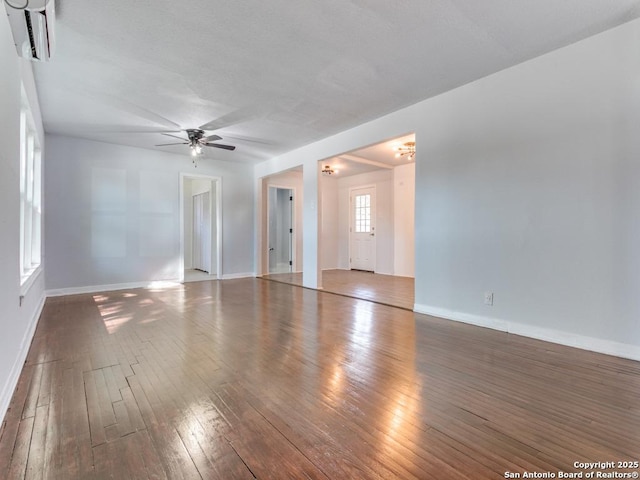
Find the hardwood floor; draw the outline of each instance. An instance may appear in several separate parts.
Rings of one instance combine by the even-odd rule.
[[[0,436],[0,470],[6,478],[225,479],[399,479],[505,479],[505,473],[577,471],[573,462],[640,460],[640,363],[429,317],[396,308],[256,278],[192,283],[162,290],[140,289],[48,299]]]
[[[401,277],[354,270],[336,270],[323,270],[322,283],[324,291],[341,295],[373,301],[377,303],[413,310],[414,304],[414,279],[409,277]],[[294,285],[302,286],[302,273],[281,273],[279,274],[270,274],[262,277],[266,279]]]

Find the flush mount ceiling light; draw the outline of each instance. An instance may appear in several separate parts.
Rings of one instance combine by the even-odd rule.
[[[394,147],[395,152],[396,150],[395,158],[399,158],[406,157],[408,161],[412,161],[415,157],[415,142],[407,142],[402,145]]]
[[[333,170],[329,165],[325,165],[321,171],[322,174],[325,175],[331,175],[335,173],[337,173],[337,171]]]

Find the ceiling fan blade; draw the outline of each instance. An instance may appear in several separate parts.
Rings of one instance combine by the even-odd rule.
[[[234,146],[221,144],[209,143],[201,143],[206,146],[211,147],[219,148],[227,150],[234,150],[237,148]]]
[[[203,138],[201,140],[204,142],[209,142],[213,141],[220,140],[223,138],[219,136],[214,134]]]
[[[172,143],[158,144],[154,146],[161,146],[178,145],[187,145],[190,143],[188,142],[181,142],[177,143]]]
[[[170,133],[163,132],[162,134],[168,136],[179,139],[184,141],[188,141],[188,139],[185,139],[185,138],[170,134]]]

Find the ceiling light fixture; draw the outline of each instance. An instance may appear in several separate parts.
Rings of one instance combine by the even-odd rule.
[[[338,173],[332,169],[329,165],[326,165],[321,171],[323,175],[331,175],[334,173]]]
[[[195,168],[197,168],[197,160],[198,156],[202,154],[202,148],[196,139],[191,139],[191,142],[189,146],[191,150],[192,162]]]
[[[407,142],[402,145],[394,147],[395,152],[396,150],[395,158],[406,157],[408,161],[412,161],[415,157],[415,142]]]

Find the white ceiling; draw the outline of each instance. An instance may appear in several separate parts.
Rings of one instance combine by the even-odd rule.
[[[640,16],[640,0],[297,0],[246,0],[239,2],[194,0],[187,2],[160,0],[116,1],[57,0],[57,49],[52,62],[34,65],[46,132],[149,148],[171,140],[154,131],[196,127],[206,123],[227,143],[238,145],[235,153],[210,148],[206,155],[225,160],[256,162],[317,140],[602,31]],[[157,148],[178,153],[188,153],[185,146]]]

